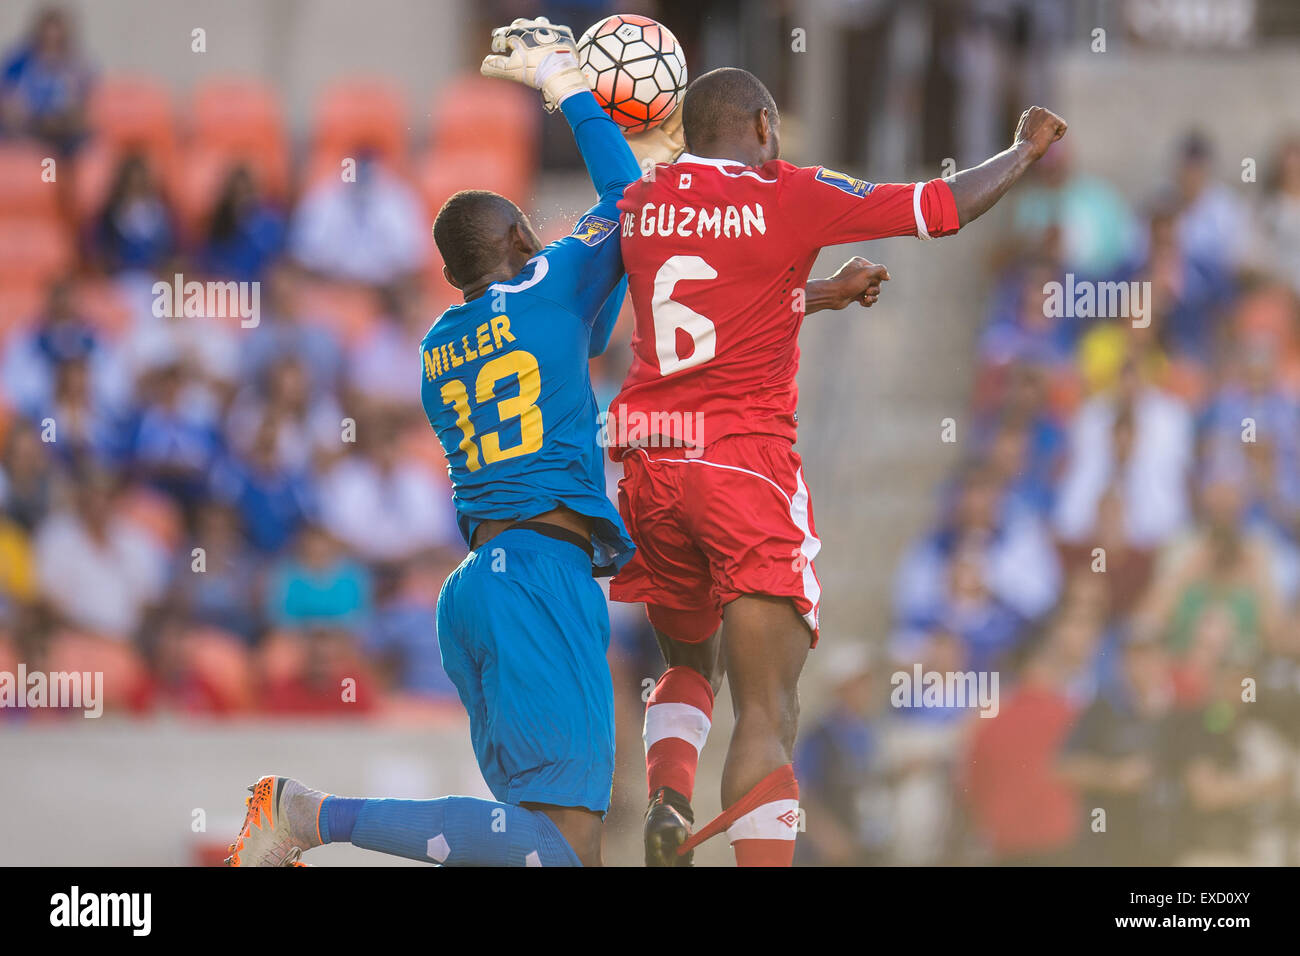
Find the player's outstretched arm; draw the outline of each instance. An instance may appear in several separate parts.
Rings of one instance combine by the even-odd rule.
[[[1059,116],[1041,107],[1035,106],[1024,112],[1019,121],[1012,146],[975,167],[960,171],[948,180],[956,204],[958,220],[963,227],[990,209],[1027,170],[1035,162],[1045,154],[1049,146],[1065,134],[1068,125]]]
[[[890,279],[887,267],[856,256],[843,265],[830,278],[809,280],[805,293],[805,314],[826,310],[842,310],[850,304],[856,302],[866,307],[872,306],[879,297],[882,282]]]
[[[641,175],[637,161],[617,125],[599,106],[577,62],[572,31],[541,18],[530,20],[522,18],[492,32],[492,53],[485,58],[480,69],[484,75],[506,79],[540,90],[548,110],[560,107],[569,123],[600,199],[580,218],[573,234],[548,245],[542,254],[547,262],[546,282],[532,293],[547,296],[592,324],[603,317],[609,328],[601,327],[593,335],[603,349],[622,302],[622,292],[612,296],[624,274],[619,244],[617,203],[627,185]]]
[[[547,110],[561,109],[572,128],[580,151],[602,203],[614,203],[620,198],[624,187],[641,174],[636,159],[618,127],[598,105],[578,64],[572,31],[568,27],[552,24],[544,16],[534,19],[516,19],[510,26],[498,28],[492,33],[492,51],[481,64],[482,75],[511,80],[541,91]]]

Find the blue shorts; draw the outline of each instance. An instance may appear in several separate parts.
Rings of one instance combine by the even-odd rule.
[[[608,611],[603,591],[593,578],[591,560],[578,546],[524,528],[503,531],[468,555],[442,586],[437,609],[437,631],[443,664],[469,714],[473,747],[482,773],[496,799],[509,804],[532,802],[585,808],[603,813],[608,809],[614,773],[615,735],[612,680],[606,656],[610,637]]]

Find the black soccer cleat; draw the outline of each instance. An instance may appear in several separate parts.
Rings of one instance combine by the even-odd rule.
[[[689,801],[683,796],[672,789],[664,787],[658,789],[652,797],[646,813],[644,828],[645,862],[647,867],[689,867],[693,865],[693,849],[679,856],[677,850],[690,836],[690,828],[694,821]]]

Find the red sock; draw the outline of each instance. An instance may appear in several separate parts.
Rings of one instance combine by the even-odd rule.
[[[774,770],[716,818],[698,829],[678,848],[678,854],[682,855],[725,830],[733,846],[739,866],[791,866],[799,823],[798,788],[791,764]]]
[[[799,826],[798,784],[791,765],[786,765],[771,773],[736,804],[738,808],[750,803],[758,803],[753,808],[737,815],[726,829],[739,867],[790,867],[793,863],[795,840]]]
[[[727,836],[736,854],[736,866],[792,866],[794,862],[794,838],[800,828],[800,785],[794,777],[794,767],[788,763],[762,779],[737,805],[744,804],[749,795],[756,795],[762,803],[738,817],[727,828]]]
[[[683,666],[671,667],[662,675],[647,702],[643,739],[645,743],[648,787],[651,796],[661,787],[669,787],[688,799],[692,798],[699,755],[709,733],[714,696],[710,683],[696,670]]]

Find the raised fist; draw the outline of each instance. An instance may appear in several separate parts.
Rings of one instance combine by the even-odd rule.
[[[1029,144],[1034,159],[1042,158],[1049,146],[1065,134],[1067,126],[1064,120],[1049,110],[1038,106],[1033,106],[1022,114],[1017,127],[1013,145],[1018,145],[1023,142]]]

